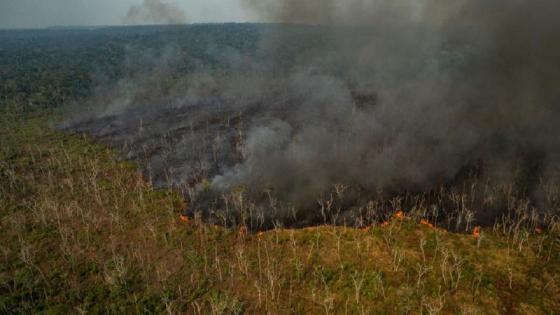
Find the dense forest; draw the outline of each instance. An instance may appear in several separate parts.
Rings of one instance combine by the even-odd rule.
[[[22,101],[28,108],[50,108],[62,105],[76,99],[82,99],[90,95],[93,89],[101,85],[108,86],[120,79],[151,71],[160,66],[157,59],[169,50],[173,51],[173,69],[167,72],[172,76],[171,81],[187,74],[200,73],[245,75],[251,70],[232,66],[230,55],[234,53],[252,59],[257,64],[274,57],[276,67],[289,71],[289,65],[307,50],[320,49],[327,36],[319,27],[260,24],[200,24],[184,26],[108,27],[86,28],[54,28],[38,30],[0,30],[0,94],[3,102],[15,100]],[[282,27],[282,37],[288,32],[294,37],[282,47],[274,47],[272,54],[261,54],[257,46],[263,36],[274,36],[277,27]]]

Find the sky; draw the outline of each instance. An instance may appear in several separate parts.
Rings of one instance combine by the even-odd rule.
[[[137,19],[133,21],[126,17],[131,7],[140,7],[144,0],[0,0],[0,28],[39,28],[53,26],[79,26],[102,25],[147,24],[155,23],[152,21],[147,21],[143,23]],[[148,2],[159,2],[169,6],[173,10],[178,9],[186,17],[185,21],[189,23],[214,22],[241,22],[253,20],[250,12],[241,5],[241,0],[148,0]]]

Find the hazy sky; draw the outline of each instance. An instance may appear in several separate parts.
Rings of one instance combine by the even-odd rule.
[[[121,25],[126,23],[126,16],[130,6],[142,4],[143,0],[0,0],[0,28],[25,28],[68,25]],[[240,5],[240,0],[157,0],[162,2],[175,4],[184,10],[188,22],[194,23],[199,22],[218,22],[233,21],[237,22],[253,20],[250,13]]]

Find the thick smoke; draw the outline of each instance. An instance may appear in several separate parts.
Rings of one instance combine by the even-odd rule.
[[[154,185],[182,187],[191,200],[192,212],[201,211],[205,217],[217,218],[216,211],[228,209],[227,193],[245,191],[256,204],[263,203],[265,222],[292,220],[287,224],[300,225],[317,223],[317,200],[332,199],[333,187],[347,187],[345,200],[339,205],[349,220],[371,199],[387,196],[420,192],[428,194],[439,186],[466,187],[471,175],[495,186],[510,184],[542,210],[545,198],[536,185],[540,178],[558,180],[560,119],[560,90],[555,87],[560,80],[560,23],[556,17],[560,4],[544,0],[527,1],[483,0],[446,1],[440,0],[256,1],[244,0],[248,7],[267,21],[308,25],[201,25],[184,28],[189,40],[176,40],[183,29],[157,35],[168,47],[154,50],[132,45],[127,51],[125,78],[105,89],[100,89],[91,102],[96,109],[95,117],[72,125],[74,130],[89,132],[125,152],[125,156],[143,161]],[[502,210],[498,200],[494,209],[477,201],[472,206],[481,222],[491,223]],[[275,208],[265,202],[278,199],[281,205]]]
[[[560,7],[558,2],[545,0],[529,1],[480,0],[466,1],[357,1],[246,1],[268,21],[329,25],[334,45],[304,61],[284,74],[288,79],[285,93],[298,102],[285,117],[254,126],[248,134],[245,149],[246,160],[213,179],[214,187],[228,190],[241,184],[258,189],[269,187],[282,197],[297,204],[313,203],[314,197],[337,183],[357,186],[373,191],[380,189],[424,189],[454,179],[463,168],[482,162],[488,176],[511,180],[514,166],[524,159],[533,161],[525,172],[534,172],[533,176],[549,176],[558,165],[560,146],[559,104],[560,92],[556,85],[560,82],[560,21],[557,17]],[[263,51],[274,51],[276,46],[284,44],[288,37],[280,31],[263,39]]]
[[[125,19],[126,24],[187,24],[187,18],[185,13],[181,8],[174,4],[161,1],[162,0],[143,0],[142,4],[130,6]]]

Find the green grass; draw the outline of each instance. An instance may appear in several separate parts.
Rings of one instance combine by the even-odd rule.
[[[394,219],[386,226],[375,226],[368,230],[327,226],[294,230],[277,229],[258,235],[239,233],[239,229],[210,226],[194,217],[187,223],[178,220],[182,202],[177,192],[152,189],[132,162],[122,162],[114,152],[83,137],[53,131],[45,118],[22,118],[4,113],[0,121],[0,313],[196,313],[205,314],[270,313],[429,314],[447,313],[468,314],[555,314],[560,308],[560,234],[557,224],[540,234],[523,230],[508,234],[484,228],[480,239],[468,234],[457,234],[420,225],[417,218]]]

